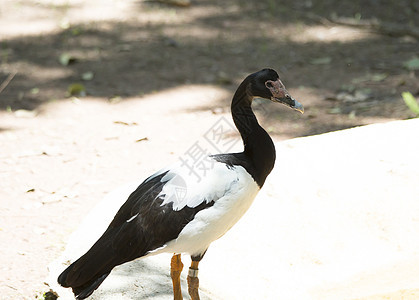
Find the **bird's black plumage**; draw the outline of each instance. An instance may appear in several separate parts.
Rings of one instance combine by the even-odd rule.
[[[143,256],[177,237],[186,224],[190,222],[198,211],[213,205],[213,202],[204,202],[194,208],[186,206],[178,211],[173,210],[172,203],[162,205],[163,200],[158,196],[166,182],[161,181],[167,172],[148,178],[133,192],[119,210],[105,232],[86,254],[72,264],[59,276],[58,283],[65,287],[71,287],[78,299],[83,299],[89,296],[101,283],[115,266],[119,265]],[[137,215],[130,223],[126,221]]]

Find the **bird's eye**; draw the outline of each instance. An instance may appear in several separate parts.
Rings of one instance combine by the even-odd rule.
[[[272,81],[267,81],[265,84],[266,87],[270,89],[270,88],[274,88],[273,87]]]

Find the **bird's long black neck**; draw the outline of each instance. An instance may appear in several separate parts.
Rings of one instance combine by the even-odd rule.
[[[272,140],[268,134],[259,124],[251,107],[253,97],[247,92],[245,84],[242,84],[236,92],[233,98],[231,109],[233,120],[241,135],[244,145],[244,150],[243,154],[251,161],[252,170],[248,170],[254,178],[257,183],[261,187],[274,166],[276,155],[275,148]]]

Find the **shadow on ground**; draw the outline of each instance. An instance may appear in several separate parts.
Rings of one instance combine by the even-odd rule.
[[[376,1],[343,3],[329,0],[319,4],[306,1],[279,4],[273,1],[196,1],[190,8],[182,9],[150,2],[131,2],[130,14],[99,21],[86,18],[81,21],[68,23],[51,32],[34,35],[10,37],[2,41],[2,68],[0,75],[2,82],[12,71],[17,74],[0,95],[0,109],[15,111],[19,109],[34,110],[44,103],[66,99],[71,84],[82,83],[88,95],[110,101],[122,101],[127,98],[138,97],[182,85],[193,84],[218,85],[231,91],[235,89],[237,82],[250,72],[269,66],[279,70],[287,87],[301,95],[312,126],[297,135],[309,135],[373,122],[372,118],[405,118],[410,115],[400,98],[401,91],[419,92],[414,74],[407,72],[402,64],[416,54],[418,44],[416,39],[401,34],[395,37],[372,33],[370,27],[344,26],[333,23],[331,19],[359,21],[361,25],[370,21],[391,24],[408,19],[413,27],[419,18],[416,5],[410,1],[380,3]],[[49,6],[38,4],[38,8],[52,13],[59,21],[72,16],[79,7],[75,5]],[[350,94],[360,90],[367,97],[363,101],[343,102],[335,95],[342,91]],[[273,109],[276,119],[286,120],[286,115]],[[229,98],[213,105],[228,108]],[[67,56],[65,65],[59,63],[63,53]],[[87,72],[94,76],[88,80],[82,80]],[[346,119],[351,114],[365,119]]]

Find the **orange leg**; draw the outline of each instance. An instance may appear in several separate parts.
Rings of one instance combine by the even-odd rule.
[[[181,300],[183,299],[181,289],[180,280],[180,276],[183,268],[183,264],[181,261],[181,254],[174,254],[171,260],[171,275],[173,286],[174,300]]]
[[[191,300],[198,300],[200,299],[198,291],[199,287],[198,271],[198,267],[199,261],[192,261],[189,271],[187,279],[188,285],[188,290],[190,297],[191,295]]]

